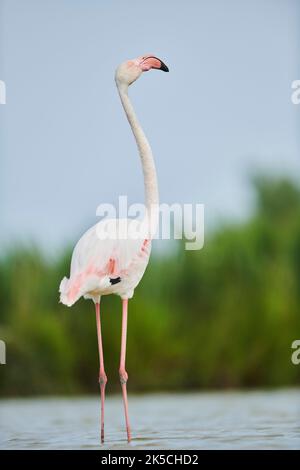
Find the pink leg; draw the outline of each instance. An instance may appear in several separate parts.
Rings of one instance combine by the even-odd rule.
[[[121,346],[120,365],[119,372],[122,389],[123,398],[125,414],[126,426],[128,443],[131,439],[131,433],[129,421],[128,406],[127,393],[127,389],[126,384],[128,379],[128,375],[125,368],[126,350],[127,325],[127,319],[128,299],[124,299],[122,302],[122,329]]]
[[[100,364],[99,379],[101,398],[101,443],[105,442],[104,441],[104,410],[105,392],[105,388],[107,381],[107,379],[104,368],[103,350],[102,343],[101,327],[100,314],[100,303],[96,303],[95,308],[96,306],[96,316],[97,334],[98,340],[99,358]]]

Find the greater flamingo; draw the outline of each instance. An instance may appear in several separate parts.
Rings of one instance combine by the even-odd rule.
[[[65,277],[60,283],[60,301],[67,306],[71,306],[82,296],[86,299],[92,299],[95,304],[97,333],[100,365],[99,378],[101,401],[101,443],[104,443],[104,412],[105,390],[107,379],[104,367],[100,313],[100,300],[102,295],[117,294],[122,298],[122,322],[121,347],[119,373],[123,398],[128,443],[131,439],[131,431],[129,422],[127,392],[126,386],[128,377],[125,367],[127,327],[127,316],[128,300],[133,297],[134,290],[140,281],[148,264],[151,247],[151,237],[157,216],[157,210],[159,201],[157,179],[153,155],[148,141],[138,121],[128,95],[128,87],[139,78],[142,73],[151,69],[157,69],[168,72],[168,67],[159,59],[150,54],[123,63],[116,69],[115,80],[122,104],[136,141],[142,165],[145,189],[146,214],[144,219],[140,224],[146,221],[146,236],[132,237],[129,230],[133,223],[133,219],[115,219],[108,221],[101,221],[89,229],[80,239],[73,250],[69,280]],[[98,236],[103,228],[107,237]]]

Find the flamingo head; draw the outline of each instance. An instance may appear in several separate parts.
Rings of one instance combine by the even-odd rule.
[[[135,59],[129,60],[123,63],[117,68],[115,76],[116,81],[118,85],[122,85],[129,86],[139,78],[142,73],[148,71],[152,69],[156,69],[168,72],[169,70],[162,60],[150,54],[142,56]]]

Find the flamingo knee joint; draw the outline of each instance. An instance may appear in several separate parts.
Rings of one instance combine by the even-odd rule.
[[[99,378],[99,382],[100,386],[104,386],[103,385],[105,386],[107,382],[107,378],[106,374],[104,374],[100,373]]]
[[[120,369],[119,374],[121,385],[125,385],[127,383],[128,379],[128,375],[126,371],[127,370],[121,370]]]

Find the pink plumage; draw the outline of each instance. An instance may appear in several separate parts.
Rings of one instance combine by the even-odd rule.
[[[151,250],[151,241],[144,238],[133,239],[128,235],[118,239],[108,233],[108,238],[103,240],[98,237],[98,232],[101,228],[102,221],[99,223],[89,229],[80,239],[75,247],[72,257],[70,275],[69,279],[65,278],[61,281],[60,288],[60,301],[66,305],[71,306],[82,296],[86,299],[92,299],[95,303],[100,301],[101,295],[115,294],[120,296],[123,300],[132,298],[135,289],[142,277],[144,273],[148,263]],[[111,225],[119,225],[120,220],[116,219],[110,219]],[[126,224],[130,233],[131,219],[126,219]],[[109,225],[105,220],[105,225]]]

